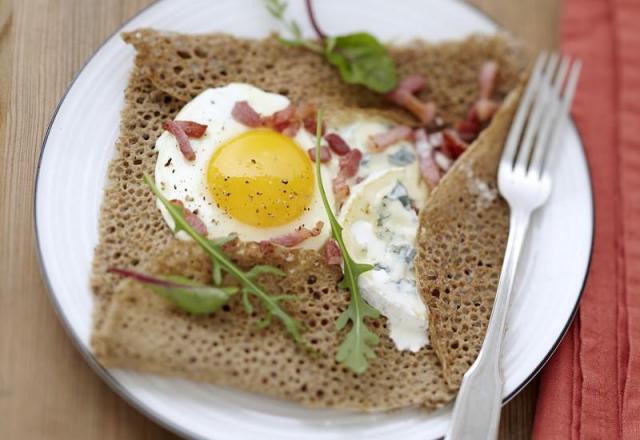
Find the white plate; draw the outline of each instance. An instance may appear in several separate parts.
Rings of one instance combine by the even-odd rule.
[[[127,77],[133,63],[134,51],[116,34],[106,41],[80,72],[58,107],[42,149],[35,194],[35,223],[43,272],[48,282],[53,302],[78,348],[101,376],[125,398],[156,421],[185,436],[208,439],[280,439],[395,438],[423,440],[444,435],[450,415],[450,407],[431,414],[411,409],[384,414],[362,414],[324,410],[310,410],[294,404],[203,384],[114,370],[107,371],[98,366],[89,351],[89,343],[92,311],[92,295],[88,285],[93,250],[98,240],[98,216],[108,163],[113,154]],[[506,382],[504,399],[512,397],[538,372],[563,335],[577,306],[590,260],[593,225],[591,186],[585,156],[576,130],[572,126],[566,133],[551,200],[532,222],[531,246],[525,252],[525,274],[518,280],[510,317],[504,360]],[[463,37],[474,32],[495,32],[498,28],[492,21],[467,4],[458,1],[416,0],[399,2],[323,0],[316,2],[320,23],[331,34],[367,29],[385,40],[403,41],[417,36],[431,41]],[[259,0],[163,0],[150,6],[127,23],[119,32],[145,26],[183,32],[225,31],[244,36],[261,37],[276,27]],[[303,23],[307,23],[301,2],[293,0],[289,13]]]

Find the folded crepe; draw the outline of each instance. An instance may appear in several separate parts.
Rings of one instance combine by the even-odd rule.
[[[279,266],[288,274],[283,279],[264,274],[260,281],[271,293],[295,293],[300,300],[285,304],[288,312],[306,325],[305,337],[319,354],[311,355],[296,345],[276,321],[262,331],[255,328],[261,310],[248,318],[238,298],[234,298],[221,310],[207,317],[184,314],[140,284],[106,273],[109,267],[132,268],[154,274],[181,274],[205,281],[210,280],[210,260],[193,244],[176,240],[159,213],[152,194],[141,180],[144,173],[152,174],[155,164],[154,142],[162,131],[161,125],[203,89],[244,81],[266,90],[287,95],[291,101],[310,101],[326,110],[327,117],[351,110],[381,114],[400,122],[413,123],[412,117],[364,88],[346,85],[322,58],[305,50],[283,46],[275,38],[248,40],[221,34],[190,36],[142,30],[123,35],[137,50],[136,63],[129,80],[115,157],[110,165],[100,217],[100,241],[96,249],[91,282],[96,301],[92,346],[97,359],[104,365],[210,382],[291,400],[311,406],[370,410],[384,410],[414,405],[434,409],[451,400],[456,388],[451,348],[449,328],[432,325],[432,344],[415,353],[398,351],[388,335],[385,318],[367,323],[382,339],[367,371],[358,376],[335,361],[334,354],[345,332],[336,332],[335,320],[348,303],[348,294],[337,288],[341,270],[327,264],[317,251],[276,249],[266,253],[253,243],[240,243],[228,252],[243,267],[269,263]],[[460,120],[478,95],[477,74],[484,60],[494,59],[501,65],[495,97],[501,99],[516,85],[523,66],[523,54],[502,37],[473,37],[460,42],[431,45],[420,41],[391,50],[400,74],[420,74],[429,79],[429,87],[419,97],[435,101],[445,122]],[[501,145],[506,129],[504,122],[511,117],[514,102],[513,98],[440,184],[442,189],[435,191],[427,207],[455,199],[464,186],[444,184],[463,169],[466,158],[487,157],[495,166],[494,143]],[[419,284],[430,307],[434,297],[429,264],[441,264],[422,251],[417,258]],[[464,337],[482,340],[486,323],[479,314],[480,325],[458,330],[460,348]],[[488,280],[476,285],[481,291],[483,313],[487,313],[494,290]],[[503,214],[501,203],[489,202],[486,217],[474,217],[478,225]],[[441,322],[457,317],[459,309],[440,307],[429,318]],[[473,175],[495,189],[495,177],[490,164]],[[466,237],[470,248],[485,240],[481,233]],[[496,235],[494,252],[501,255],[500,240],[507,232],[491,230]],[[486,258],[494,272],[500,270],[500,261]],[[448,270],[436,266],[436,281]],[[440,301],[448,295],[443,285]],[[477,348],[473,345],[466,348],[471,354]],[[429,232],[420,234],[421,244]],[[443,371],[441,360],[450,366]]]
[[[457,389],[465,372],[475,360],[481,347],[487,327],[496,291],[509,230],[509,207],[498,192],[496,178],[499,161],[520,94],[520,87],[508,96],[489,126],[447,173],[434,190],[425,207],[420,213],[415,266],[418,289],[429,310],[429,332],[432,345],[442,364],[444,377],[451,388]]]

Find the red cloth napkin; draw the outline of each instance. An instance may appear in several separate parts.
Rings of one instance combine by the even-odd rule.
[[[565,0],[561,34],[563,51],[583,60],[583,69],[574,107],[574,116],[580,131],[590,164],[595,195],[596,221],[595,245],[590,274],[576,320],[558,350],[543,371],[533,435],[534,440],[619,439],[640,439],[640,0]]]

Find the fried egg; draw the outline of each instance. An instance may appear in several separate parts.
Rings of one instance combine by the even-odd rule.
[[[244,241],[262,241],[290,233],[300,227],[313,228],[319,220],[325,223],[319,235],[306,240],[297,247],[317,249],[330,237],[331,229],[318,190],[314,168],[306,150],[314,147],[314,137],[302,129],[292,138],[267,128],[249,128],[234,120],[231,114],[236,101],[245,101],[261,115],[268,116],[289,106],[289,100],[282,95],[266,92],[247,84],[233,83],[223,87],[205,90],[181,109],[174,119],[197,122],[208,126],[203,137],[189,139],[196,158],[192,162],[184,158],[173,135],[165,131],[155,143],[158,154],[155,171],[155,182],[168,200],[179,200],[205,223],[210,239],[235,234]],[[321,166],[324,188],[331,188],[331,181],[337,170],[334,163]],[[157,204],[166,222],[173,229],[173,221],[163,205]],[[181,239],[189,239],[183,231],[176,235]],[[331,205],[333,201],[332,191],[327,191]]]
[[[307,150],[315,148],[315,137],[301,128],[293,138],[267,128],[250,128],[233,119],[232,110],[237,101],[245,101],[262,116],[268,116],[287,107],[291,103],[285,96],[266,92],[247,84],[233,83],[223,87],[206,90],[187,104],[176,116],[176,120],[192,121],[208,126],[203,137],[189,139],[196,158],[192,162],[183,157],[174,135],[164,131],[155,144],[158,154],[155,172],[156,183],[167,199],[179,200],[205,223],[210,239],[235,234],[243,241],[262,241],[288,234],[300,227],[313,228],[319,220],[325,223],[319,235],[305,240],[295,247],[320,249],[332,233],[318,189],[314,167]],[[359,149],[363,155],[356,175],[346,180],[352,191],[342,206],[337,206],[331,188],[340,167],[340,156],[334,153],[329,161],[321,165],[322,179],[329,201],[342,226],[345,244],[355,261],[374,265],[374,269],[360,276],[358,282],[364,298],[388,319],[391,337],[398,349],[417,351],[428,343],[427,310],[417,291],[413,263],[418,222],[417,211],[426,201],[427,189],[420,175],[414,147],[409,141],[399,141],[381,151],[370,151],[368,147],[372,136],[393,129],[393,122],[353,111],[346,123],[327,126],[327,131],[340,135],[350,147]],[[157,203],[165,221],[173,229],[173,220],[163,206]],[[185,232],[179,232],[177,238],[189,240]]]

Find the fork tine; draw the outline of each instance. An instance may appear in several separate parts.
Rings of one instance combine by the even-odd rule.
[[[501,166],[508,166],[510,170],[513,166],[518,144],[527,115],[532,98],[538,87],[542,73],[548,57],[546,52],[542,52],[537,58],[524,93],[511,126],[503,152],[501,162]]]
[[[534,146],[529,172],[535,173],[540,177],[543,159],[550,142],[550,138],[554,122],[557,120],[561,106],[560,95],[561,97],[561,90],[570,62],[570,58],[566,56],[563,58],[558,71],[553,82],[552,89],[549,98],[549,105]]]
[[[520,170],[520,172],[525,173],[531,156],[532,147],[534,138],[538,132],[541,121],[548,104],[551,84],[559,59],[558,54],[552,54],[545,70],[542,76],[541,82],[533,104],[531,112],[520,147],[518,151],[514,169]]]
[[[549,176],[552,162],[551,158],[559,149],[559,145],[563,131],[567,121],[571,106],[575,93],[582,65],[581,60],[576,60],[573,64],[570,71],[562,100],[559,116],[555,121],[550,140],[550,147],[542,165],[541,177]]]

